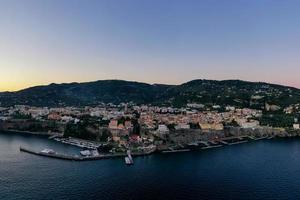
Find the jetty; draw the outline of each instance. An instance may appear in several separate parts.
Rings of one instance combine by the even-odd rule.
[[[249,141],[245,140],[241,140],[243,141],[231,142],[233,143],[228,143],[228,145],[235,145],[245,143]]]
[[[163,153],[173,153],[186,152],[190,151],[190,149],[180,149],[176,150],[167,150],[161,152]]]
[[[94,156],[85,156],[85,157],[77,155],[68,155],[55,152],[36,151],[28,148],[22,147],[20,147],[20,151],[23,152],[35,155],[52,158],[64,160],[75,161],[86,161],[99,160],[113,158],[120,158],[128,156],[126,153],[119,153],[109,154],[105,154]],[[151,149],[150,151],[144,152],[131,153],[131,156],[135,157],[139,156],[143,156],[151,154],[155,152],[155,149]]]
[[[200,148],[204,150],[206,149],[210,149],[214,148],[223,147],[223,145],[219,144],[221,145],[212,145],[205,147]]]
[[[254,138],[254,140],[261,140],[269,138],[267,137],[269,136],[264,136],[262,137]]]
[[[228,145],[228,142],[221,140],[219,142],[225,145]]]
[[[24,152],[36,155],[47,157],[59,159],[65,160],[76,161],[83,161],[84,159],[83,157],[67,155],[63,154],[53,153],[51,151],[51,153],[43,151],[35,151],[24,147],[20,147],[20,151],[23,152]]]

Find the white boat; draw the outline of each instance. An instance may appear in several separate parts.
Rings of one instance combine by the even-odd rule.
[[[93,156],[99,156],[99,154],[98,150],[92,150],[91,152]]]
[[[129,150],[127,150],[127,156],[132,164],[133,164],[133,159],[131,155],[131,151]]]
[[[128,165],[132,165],[133,164],[132,160],[128,157],[125,157],[125,163]]]
[[[42,153],[51,154],[55,154],[55,151],[51,149],[45,149],[40,152]]]
[[[80,151],[80,154],[83,156],[90,156],[91,154],[92,153],[88,150],[82,150],[84,151]]]

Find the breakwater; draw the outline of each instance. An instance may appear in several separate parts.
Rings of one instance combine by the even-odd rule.
[[[20,151],[23,152],[35,155],[52,158],[64,160],[75,161],[85,161],[100,160],[104,159],[115,158],[125,157],[128,155],[125,153],[119,153],[104,155],[94,156],[90,156],[84,157],[76,155],[69,155],[57,153],[47,153],[39,151],[36,151],[28,148],[22,147],[20,147]],[[155,150],[149,150],[151,151],[136,153],[132,153],[131,155],[135,157],[139,156],[143,156],[151,154],[155,152]]]

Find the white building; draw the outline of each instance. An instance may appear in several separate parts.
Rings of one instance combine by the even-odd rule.
[[[257,128],[259,125],[259,121],[255,120],[248,121],[246,120],[237,120],[237,124],[238,123],[240,127],[245,128]]]
[[[188,124],[181,123],[175,126],[176,131],[177,130],[184,129],[190,129],[190,125]]]
[[[300,125],[298,123],[296,124],[297,123],[293,124],[293,128],[296,130],[299,130],[300,129]]]

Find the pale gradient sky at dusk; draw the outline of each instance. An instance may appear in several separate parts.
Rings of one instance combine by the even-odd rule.
[[[240,79],[254,81],[263,81],[283,84],[300,87],[300,11],[300,0],[159,0],[17,0],[0,0],[0,91],[21,89],[29,86],[52,83],[92,81],[102,79],[123,79],[154,83],[178,84],[194,79]]]

